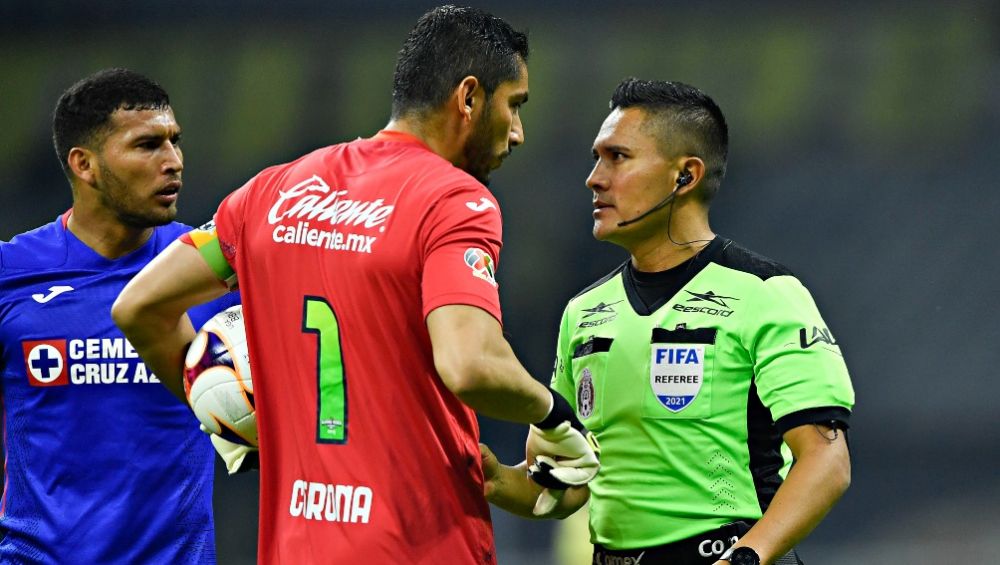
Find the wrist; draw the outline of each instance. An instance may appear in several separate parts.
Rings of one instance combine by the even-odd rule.
[[[724,553],[719,559],[723,561],[727,561],[732,565],[761,565],[760,557],[754,549],[746,546],[731,548]]]
[[[573,427],[579,428],[580,426],[575,414],[575,410],[563,396],[549,387],[548,389],[551,395],[551,406],[548,413],[545,418],[533,425],[543,430],[547,430],[555,428],[564,421],[569,421]]]

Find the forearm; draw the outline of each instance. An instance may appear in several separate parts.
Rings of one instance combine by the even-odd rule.
[[[551,395],[547,388],[532,377],[515,357],[505,341],[503,345],[507,351],[488,352],[484,353],[482,360],[469,369],[470,378],[460,385],[452,389],[461,400],[480,414],[494,418],[521,423],[537,423],[548,414],[552,402]]]
[[[446,386],[461,400],[479,413],[494,418],[522,423],[537,423],[548,414],[552,401],[551,392],[530,375],[517,359],[503,335],[498,321],[489,314],[476,307],[461,305],[450,305],[435,309],[427,316],[427,324],[432,343],[435,368]]]
[[[184,355],[187,345],[194,338],[195,332],[188,318],[182,311],[179,316],[164,316],[144,315],[139,311],[136,316],[116,321],[128,340],[147,366],[170,392],[186,403],[182,380]]]
[[[753,547],[761,557],[762,563],[771,563],[790,550],[813,530],[847,489],[850,482],[850,463],[843,431],[826,429],[818,426],[809,425],[798,431],[804,434],[812,434],[821,439],[800,449],[795,462],[764,515],[736,545]]]
[[[183,400],[184,396],[181,375],[186,347],[196,333],[185,313],[191,307],[219,297],[226,291],[195,249],[182,243],[175,242],[151,262],[127,284],[112,307],[112,317],[143,360],[171,392]]]

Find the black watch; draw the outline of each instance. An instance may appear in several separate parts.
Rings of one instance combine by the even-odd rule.
[[[728,560],[731,565],[760,565],[761,561],[759,556],[753,548],[743,546],[732,550],[728,557]],[[724,560],[727,557],[723,556]]]

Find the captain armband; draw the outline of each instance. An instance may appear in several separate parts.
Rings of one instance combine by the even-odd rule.
[[[180,241],[194,247],[201,255],[218,279],[230,290],[235,290],[238,286],[237,274],[224,255],[214,222],[210,222],[181,236]]]

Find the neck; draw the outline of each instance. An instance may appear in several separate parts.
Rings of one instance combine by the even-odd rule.
[[[420,116],[408,115],[393,119],[385,126],[384,130],[402,132],[416,137],[435,153],[458,167],[462,166],[464,158],[463,150],[465,138],[457,127],[439,113],[429,112]]]
[[[627,248],[631,255],[633,265],[637,270],[645,272],[658,272],[672,268],[695,256],[711,242],[715,236],[706,219],[690,223],[675,220],[669,232],[665,229],[658,231],[655,237],[648,238]]]
[[[154,227],[138,228],[125,225],[105,208],[101,207],[89,207],[75,202],[67,226],[70,232],[98,254],[107,259],[117,259],[141,247],[151,237]]]

